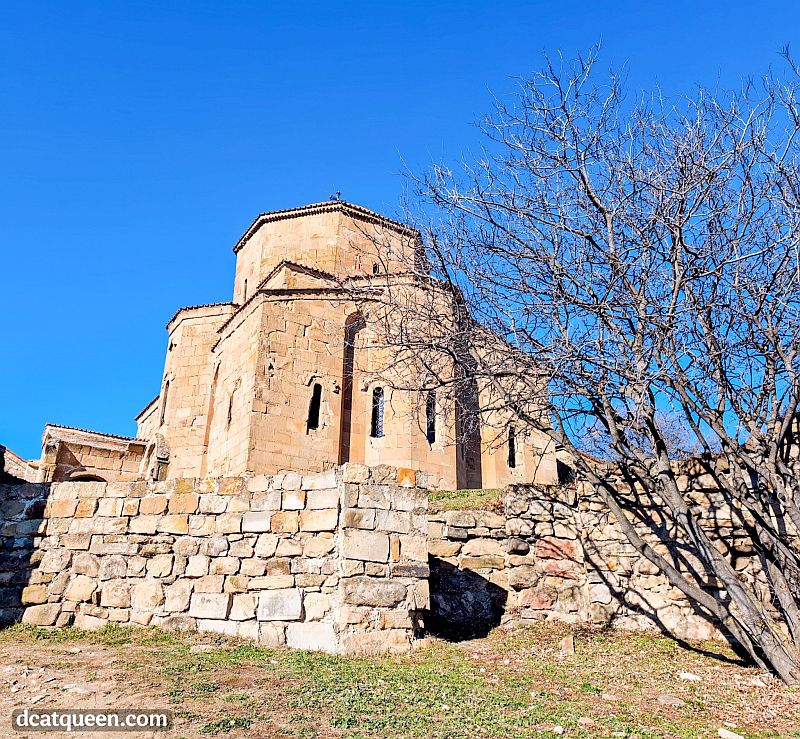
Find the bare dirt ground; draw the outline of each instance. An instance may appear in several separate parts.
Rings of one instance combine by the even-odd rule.
[[[720,729],[745,737],[800,737],[800,692],[740,663],[731,652],[712,644],[685,646],[654,635],[575,631],[575,654],[562,654],[559,641],[570,632],[565,626],[544,625],[496,632],[485,639],[453,644],[431,639],[407,658],[347,659],[312,653],[271,650],[219,638],[141,630],[112,629],[94,633],[37,630],[17,627],[0,632],[0,737],[67,736],[63,733],[19,733],[12,730],[10,718],[14,708],[97,708],[168,709],[175,713],[175,727],[170,732],[75,732],[68,736],[164,737],[194,739],[208,736],[305,738],[354,737],[436,737],[440,738],[581,736],[586,737],[717,737]]]

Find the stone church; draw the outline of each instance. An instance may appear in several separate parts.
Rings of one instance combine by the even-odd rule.
[[[167,324],[166,360],[158,394],[139,412],[135,439],[48,423],[44,431],[41,460],[31,463],[30,478],[40,481],[201,478],[276,473],[282,470],[321,472],[347,462],[408,468],[426,472],[429,488],[498,488],[512,482],[556,482],[556,453],[545,437],[480,428],[480,439],[468,446],[457,438],[455,413],[430,391],[422,400],[410,391],[393,388],[375,375],[374,366],[392,362],[371,331],[368,317],[353,301],[346,285],[381,273],[389,283],[402,275],[420,241],[419,234],[407,226],[359,206],[338,200],[260,214],[235,244],[236,265],[232,301],[180,308]]]

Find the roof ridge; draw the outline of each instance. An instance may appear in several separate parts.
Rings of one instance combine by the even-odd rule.
[[[128,441],[135,441],[143,444],[147,441],[133,437],[126,436],[104,432],[65,425],[46,422],[45,427],[45,433],[48,428],[57,428],[82,432],[112,438]]]
[[[265,223],[319,213],[330,212],[344,212],[366,221],[380,223],[408,235],[414,235],[418,233],[415,228],[360,205],[341,200],[332,201],[324,201],[291,208],[268,211],[258,215],[233,247],[234,254],[238,252],[258,228]]]

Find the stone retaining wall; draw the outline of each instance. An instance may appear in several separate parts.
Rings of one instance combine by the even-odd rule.
[[[414,471],[349,464],[329,472],[305,475],[289,472],[273,476],[124,483],[75,482],[0,486],[0,621],[94,629],[110,622],[216,632],[257,640],[261,643],[348,653],[406,650],[420,627],[421,614],[428,606],[427,493],[417,486]]]
[[[459,635],[479,634],[504,621],[551,619],[635,629],[659,628],[679,638],[698,640],[721,638],[718,630],[649,562],[632,548],[609,509],[587,484],[551,487],[513,486],[503,491],[501,512],[455,511],[429,514],[432,610],[428,620],[434,630]],[[730,558],[742,576],[752,581],[763,577],[750,540],[734,522],[732,511],[712,487],[709,476],[698,473],[683,480],[717,547]],[[705,588],[721,598],[725,593],[683,544],[660,506],[637,500],[637,514],[655,525],[655,532],[640,524],[639,531],[651,545],[683,571],[699,571]]]

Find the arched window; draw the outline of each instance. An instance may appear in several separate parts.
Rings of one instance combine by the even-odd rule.
[[[427,393],[425,406],[426,414],[426,436],[429,443],[432,444],[436,441],[436,391],[430,391]]]
[[[508,434],[508,467],[512,469],[516,467],[516,436],[514,427],[510,427]]]
[[[166,414],[168,397],[170,381],[168,379],[165,383],[164,388],[163,399],[160,417],[160,425],[164,424]]]
[[[374,438],[380,438],[384,436],[384,389],[381,387],[374,387],[372,394],[371,419],[370,435]]]
[[[320,383],[315,383],[313,387],[311,398],[309,404],[307,423],[307,433],[311,430],[319,429],[321,401],[322,387]]]

